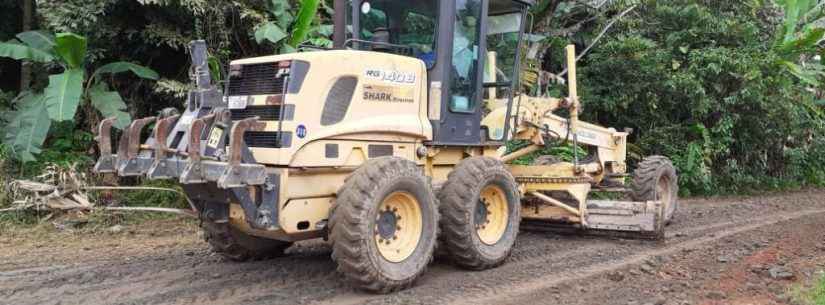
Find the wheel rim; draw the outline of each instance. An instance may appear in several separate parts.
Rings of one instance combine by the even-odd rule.
[[[501,239],[505,232],[509,221],[508,218],[509,210],[505,194],[500,187],[493,185],[489,185],[482,189],[476,209],[474,218],[476,231],[479,238],[482,242],[488,245],[494,245]]]
[[[417,247],[423,230],[422,219],[422,215],[419,203],[412,195],[406,192],[395,192],[386,197],[379,207],[374,230],[374,237],[378,250],[382,257],[388,261],[395,263],[401,262],[410,257]]]

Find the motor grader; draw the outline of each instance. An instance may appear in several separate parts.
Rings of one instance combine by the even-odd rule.
[[[223,86],[212,83],[203,40],[191,43],[193,88],[183,111],[165,110],[157,116],[135,120],[121,135],[114,152],[111,131],[114,119],[102,120],[97,132],[101,155],[96,172],[179,181],[200,216],[207,241],[217,253],[236,261],[279,255],[295,241],[319,238],[329,239],[337,269],[362,289],[383,293],[410,287],[432,260],[437,243],[452,262],[467,269],[480,270],[499,266],[509,256],[522,223],[598,232],[623,232],[646,238],[660,238],[677,205],[677,174],[666,157],[649,157],[640,162],[633,176],[627,174],[626,149],[628,133],[579,121],[581,106],[577,93],[574,47],[568,47],[568,98],[529,97],[518,90],[528,11],[534,0],[464,0],[448,1],[336,0],[334,48],[231,61]],[[573,145],[587,148],[566,161],[552,156],[535,156],[548,147]],[[617,192],[631,195],[628,201],[595,200],[593,192]],[[529,145],[508,151],[506,144],[518,140]],[[535,157],[530,165],[515,165],[513,160]]]

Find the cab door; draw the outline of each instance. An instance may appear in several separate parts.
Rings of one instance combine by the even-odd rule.
[[[434,84],[440,85],[440,114],[435,118],[431,114],[431,121],[433,125],[433,142],[437,145],[482,145],[481,129],[482,103],[482,81],[486,40],[486,21],[488,0],[458,0],[456,1],[441,1],[443,14],[440,18],[441,27],[439,31],[438,48],[438,65],[431,71],[429,76],[432,96]]]

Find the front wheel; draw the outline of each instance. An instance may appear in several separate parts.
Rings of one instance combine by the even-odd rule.
[[[661,201],[663,205],[664,217],[664,222],[669,224],[672,220],[674,215],[678,208],[678,177],[675,169],[672,163],[667,157],[659,156],[651,156],[646,158],[642,161],[634,172],[631,187],[633,199],[637,201]]]
[[[397,157],[386,157],[369,161],[350,176],[340,190],[330,220],[330,238],[333,250],[332,256],[338,265],[338,270],[355,283],[359,288],[380,293],[387,293],[407,288],[423,273],[432,259],[436,243],[439,215],[429,182],[415,163]]]
[[[473,157],[463,161],[450,173],[448,180],[439,194],[442,219],[440,224],[442,231],[441,240],[452,261],[459,266],[473,270],[481,270],[495,267],[503,263],[510,254],[517,238],[520,220],[520,195],[514,178],[501,161],[487,157]]]

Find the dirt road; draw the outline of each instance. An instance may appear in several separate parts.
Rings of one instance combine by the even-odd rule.
[[[335,270],[328,246],[321,242],[302,243],[289,250],[287,257],[248,263],[228,263],[210,252],[200,237],[194,224],[168,221],[147,224],[92,236],[62,232],[34,238],[8,232],[0,233],[0,304],[446,304],[619,304],[623,305],[728,304],[790,304],[794,287],[820,276],[825,268],[825,190],[809,190],[769,196],[704,200],[684,200],[676,222],[669,227],[668,240],[663,243],[535,232],[523,232],[510,260],[500,268],[479,272],[467,272],[437,260],[413,289],[390,295],[372,295],[352,290]]]

